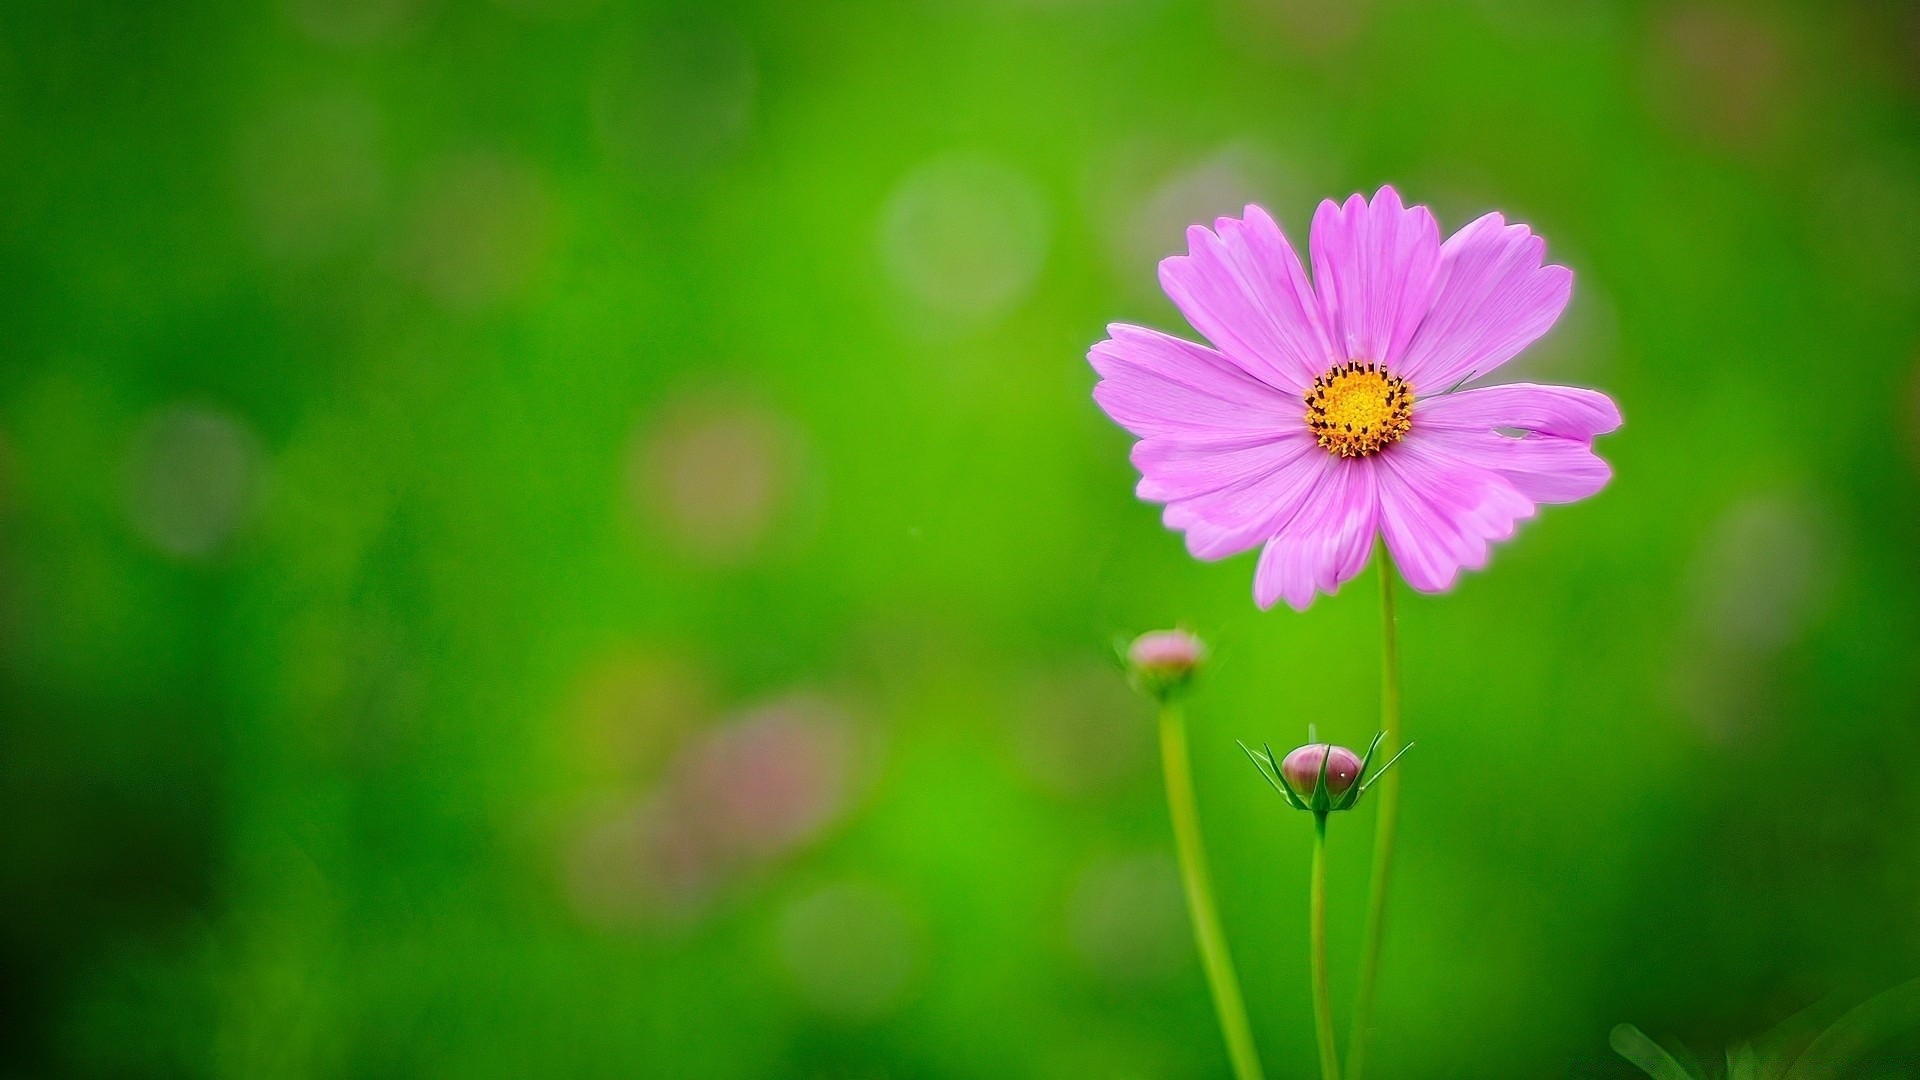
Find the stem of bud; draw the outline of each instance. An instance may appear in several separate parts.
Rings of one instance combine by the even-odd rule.
[[[1236,1080],[1262,1080],[1263,1076],[1237,978],[1215,906],[1193,790],[1184,717],[1179,705],[1169,697],[1161,699],[1160,728],[1165,781],[1179,864],[1198,947]]]
[[[1317,1039],[1323,1080],[1341,1080],[1332,1016],[1326,941],[1326,878],[1325,857],[1327,813],[1315,813],[1315,835],[1311,867],[1310,900],[1310,946],[1313,998]]]

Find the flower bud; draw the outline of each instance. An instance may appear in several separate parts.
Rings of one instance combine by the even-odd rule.
[[[1409,743],[1377,768],[1373,768],[1375,754],[1386,737],[1385,731],[1375,734],[1364,757],[1344,747],[1314,743],[1297,748],[1279,760],[1268,745],[1264,744],[1258,753],[1244,742],[1238,743],[1266,781],[1295,809],[1312,812],[1324,819],[1327,813],[1352,809],[1364,793],[1387,772],[1413,744]]]
[[[1281,764],[1281,773],[1301,798],[1311,800],[1319,783],[1323,761],[1325,765],[1326,793],[1336,799],[1349,790],[1359,776],[1363,762],[1356,753],[1344,747],[1316,743],[1299,747],[1286,755]]]
[[[1160,630],[1141,635],[1128,648],[1126,658],[1130,674],[1137,688],[1154,697],[1163,699],[1187,685],[1205,658],[1206,648],[1197,637],[1183,630]]]

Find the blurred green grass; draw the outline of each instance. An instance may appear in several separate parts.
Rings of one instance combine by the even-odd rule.
[[[1112,637],[1186,619],[1221,657],[1194,706],[1198,784],[1225,916],[1272,1073],[1305,1073],[1311,1060],[1303,936],[1306,833],[1255,778],[1231,739],[1370,734],[1378,663],[1370,576],[1303,615],[1252,609],[1249,560],[1197,565],[1132,495],[1125,437],[1092,407],[1084,351],[1117,318],[1186,332],[1152,277],[1187,225],[1258,199],[1298,236],[1316,200],[1391,181],[1454,228],[1489,207],[1534,224],[1579,282],[1563,325],[1512,370],[1607,389],[1628,419],[1602,446],[1618,476],[1598,500],[1547,512],[1451,595],[1406,603],[1407,807],[1377,1061],[1391,1076],[1631,1076],[1605,1045],[1615,1022],[1724,1045],[1839,987],[1885,987],[1916,971],[1916,579],[1917,21],[1907,4],[978,0],[957,4],[637,5],[611,0],[281,0],[280,4],[10,5],[0,24],[0,790],[11,817],[0,862],[4,1070],[13,1075],[1215,1076],[1226,1067],[1176,902],[1147,721],[1104,661]],[[1336,991],[1345,1000],[1364,877],[1365,812],[1333,835]]]

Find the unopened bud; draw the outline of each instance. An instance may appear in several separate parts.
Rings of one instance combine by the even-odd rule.
[[[1312,812],[1324,819],[1326,813],[1351,809],[1371,786],[1392,767],[1412,744],[1408,744],[1377,768],[1373,768],[1375,754],[1386,736],[1383,731],[1374,736],[1364,757],[1347,748],[1323,743],[1313,743],[1297,748],[1278,760],[1269,745],[1263,744],[1259,753],[1242,741],[1241,747],[1267,782],[1295,809]]]
[[[1206,656],[1205,646],[1197,637],[1183,630],[1160,630],[1141,635],[1128,648],[1126,658],[1131,676],[1137,688],[1152,696],[1163,699],[1184,687],[1192,678]]]
[[[1302,797],[1311,800],[1319,783],[1324,761],[1326,790],[1328,796],[1336,798],[1346,793],[1359,777],[1363,762],[1356,753],[1344,747],[1316,743],[1299,747],[1286,755],[1281,764],[1281,773]]]

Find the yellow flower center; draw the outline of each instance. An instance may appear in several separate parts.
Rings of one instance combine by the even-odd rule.
[[[1410,429],[1414,394],[1405,380],[1384,371],[1384,365],[1350,360],[1319,376],[1304,394],[1307,424],[1322,447],[1343,458],[1370,456],[1404,437]]]

